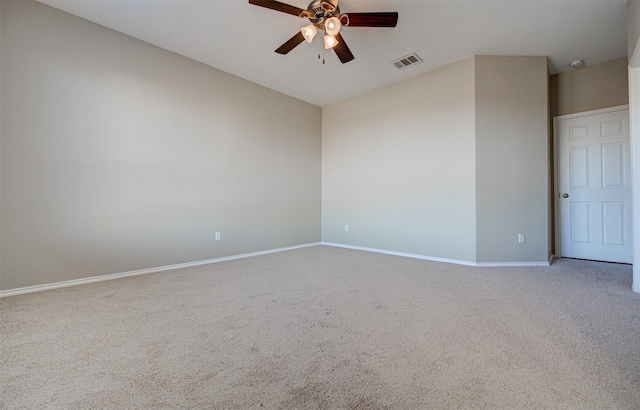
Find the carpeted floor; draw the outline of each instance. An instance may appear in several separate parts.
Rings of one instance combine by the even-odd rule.
[[[0,408],[99,408],[332,409],[546,408],[581,409],[640,408],[640,295],[631,292],[631,266],[559,259],[549,268],[473,268],[321,246],[216,264],[5,298],[0,300]]]

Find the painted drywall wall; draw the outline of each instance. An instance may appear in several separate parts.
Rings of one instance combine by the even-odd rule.
[[[635,67],[629,67],[629,78],[630,102],[629,106],[630,128],[631,154],[631,160],[633,176],[633,239],[634,244],[633,257],[633,280],[632,287],[633,291],[640,293],[640,55],[636,55]]]
[[[575,70],[568,71],[551,76],[551,113],[552,117],[628,104],[627,57]]]
[[[547,245],[550,255],[556,255],[555,242],[555,206],[554,197],[555,181],[554,156],[553,133],[553,118],[551,112],[551,91],[549,86],[547,89],[547,121],[548,147],[549,169],[547,183],[548,205],[548,216],[547,226],[549,235]],[[547,82],[550,86],[551,77],[549,70],[547,67]]]
[[[635,292],[640,293],[640,37],[640,0],[629,0],[627,6],[628,51],[629,65],[628,71],[629,83],[629,97],[630,131],[632,164],[634,179],[634,191],[633,195],[634,199],[633,211],[634,227],[634,250],[633,281],[632,288]]]
[[[3,114],[2,113],[2,84],[0,80],[0,182],[2,179],[2,123]],[[2,290],[1,286],[2,274],[2,234],[1,236],[2,228],[2,203],[1,199],[2,195],[1,182],[0,184],[0,290]],[[0,79],[2,78],[2,37],[2,11],[3,9],[0,1]]]
[[[546,262],[550,256],[549,203],[549,115],[547,57],[511,57],[477,56],[326,108],[323,112],[323,241],[472,262]],[[525,233],[525,243],[518,243],[518,233]]]
[[[551,76],[549,89],[551,118],[557,116],[605,108],[627,104],[629,99],[627,72],[627,58],[621,58],[589,67],[565,72]],[[553,223],[555,216],[552,208],[550,221]],[[549,229],[554,238],[554,225]],[[549,184],[552,190],[554,181]],[[553,158],[553,149],[550,157]]]
[[[548,184],[549,175],[548,74],[546,57],[519,57],[475,56],[476,181],[477,262],[545,262],[549,257],[548,205],[549,201]],[[525,233],[525,243],[518,243],[518,233]]]
[[[321,109],[238,78],[39,3],[2,1],[1,70],[2,143],[1,200],[2,248],[0,288],[4,290],[245,253],[321,241]],[[221,241],[214,241],[214,232],[221,232]]]
[[[627,29],[628,51],[628,57],[630,61],[638,48],[638,44],[640,41],[640,0],[628,0],[627,5]]]
[[[323,109],[323,241],[328,242],[417,254],[426,256],[471,261],[475,261],[475,158],[474,135],[474,59],[470,58],[396,84],[382,88]],[[349,225],[349,231],[345,233],[345,225]]]

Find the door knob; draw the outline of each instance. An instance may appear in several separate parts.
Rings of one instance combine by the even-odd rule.
[[[567,193],[565,193],[561,196],[564,198],[568,198],[569,196],[569,194]]]

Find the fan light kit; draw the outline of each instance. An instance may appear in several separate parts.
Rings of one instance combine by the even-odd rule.
[[[325,49],[329,49],[334,47],[339,43],[335,37],[336,36],[326,34],[324,37],[324,39]]]
[[[304,37],[307,42],[311,43],[317,32],[317,28],[313,24],[309,24],[311,25],[306,26],[301,29],[301,31]]]
[[[248,0],[251,4],[294,15],[300,18],[307,19],[312,23],[301,28],[300,32],[296,34],[275,51],[280,54],[287,54],[305,40],[311,44],[319,29],[324,31],[324,49],[333,49],[342,63],[346,63],[354,59],[354,57],[340,33],[341,27],[393,27],[397,26],[398,12],[381,12],[347,13],[341,14],[338,6],[339,0],[313,0],[308,6],[306,10],[273,0]]]

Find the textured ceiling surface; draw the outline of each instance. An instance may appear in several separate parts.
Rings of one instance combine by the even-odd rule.
[[[322,37],[318,35],[312,44],[304,42],[287,55],[278,55],[273,51],[309,22],[295,16],[252,5],[245,0],[166,1],[162,0],[39,0],[46,4],[264,86],[318,106],[326,106],[373,89],[402,80],[473,55],[532,55],[549,57],[549,69],[552,74],[569,70],[569,61],[580,58],[590,65],[626,56],[626,0],[440,0],[403,0],[399,1],[341,0],[341,12],[397,11],[399,16],[397,28],[344,27],[340,32],[356,59],[342,65],[334,53],[321,47]],[[415,51],[422,59],[422,63],[399,70],[390,62]],[[308,1],[288,0],[288,4],[307,9]],[[325,58],[325,65],[318,58],[318,53]]]

